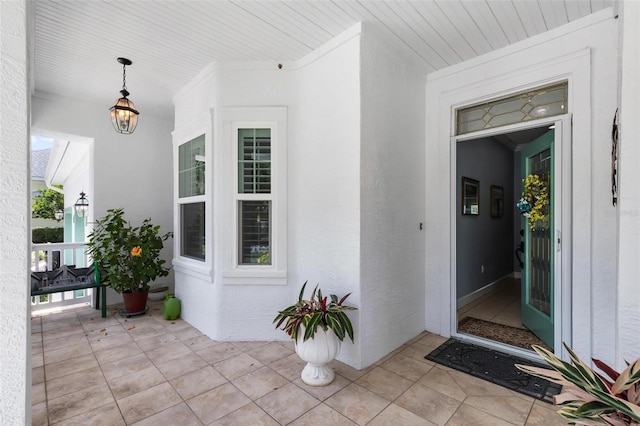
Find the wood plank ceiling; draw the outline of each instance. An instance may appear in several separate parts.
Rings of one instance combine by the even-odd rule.
[[[435,0],[410,1],[328,0],[270,1],[226,0],[209,1],[75,0],[37,0],[35,8],[35,33],[34,78],[36,90],[100,102],[107,108],[113,104],[122,85],[122,67],[115,59],[121,56],[132,59],[133,65],[127,68],[127,86],[138,108],[143,112],[167,115],[172,113],[171,97],[213,61],[271,61],[275,63],[298,60],[358,22],[370,22],[383,28],[398,45],[415,53],[424,63],[426,72],[438,70],[522,40],[615,5],[616,0]]]

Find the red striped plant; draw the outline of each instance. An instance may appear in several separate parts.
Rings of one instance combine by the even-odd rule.
[[[555,370],[522,365],[515,365],[521,370],[527,373],[564,386],[563,393],[554,396],[554,404],[563,407],[557,412],[572,424],[579,425],[606,425],[617,426],[640,425],[640,358],[632,363],[627,363],[627,367],[621,374],[600,360],[593,359],[593,363],[603,374],[596,372],[583,362],[576,355],[568,346],[564,345],[571,359],[571,363],[565,362],[549,351],[539,346],[534,345],[533,349]]]
[[[279,312],[273,322],[277,322],[276,329],[281,327],[292,339],[297,340],[300,325],[304,325],[304,341],[314,337],[318,325],[325,331],[331,328],[341,342],[347,336],[354,342],[353,327],[351,321],[344,311],[358,309],[352,306],[344,305],[345,300],[349,297],[350,293],[339,299],[336,295],[324,296],[317,284],[309,300],[304,299],[304,292],[307,282],[305,282],[300,292],[298,300],[295,304]]]

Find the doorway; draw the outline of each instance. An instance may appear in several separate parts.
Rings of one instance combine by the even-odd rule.
[[[562,257],[560,253],[560,225],[562,217],[562,202],[558,202],[562,186],[562,145],[570,140],[570,132],[562,132],[563,120],[556,122],[546,121],[535,126],[523,124],[512,126],[502,131],[484,132],[455,140],[456,175],[455,272],[453,322],[455,335],[521,351],[531,351],[531,345],[536,344],[555,350],[562,337]],[[533,187],[537,191],[544,189],[546,197],[530,212],[518,208],[523,192],[523,182],[535,175],[538,179]],[[477,206],[472,209],[465,206],[469,198],[463,182],[477,181]]]

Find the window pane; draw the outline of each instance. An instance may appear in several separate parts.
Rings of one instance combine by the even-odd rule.
[[[565,114],[568,110],[568,82],[540,88],[517,94],[506,98],[498,99],[461,109],[457,111],[457,131],[458,135],[480,130],[492,128],[548,117]]]
[[[204,178],[205,174],[205,136],[202,135],[194,139],[179,146],[179,197],[186,197],[204,194],[205,182]]]
[[[201,203],[182,204],[180,213],[181,227],[181,256],[187,257],[199,260],[205,260],[205,202],[199,202]]]
[[[239,264],[271,264],[270,253],[270,201],[239,201],[239,232],[240,236],[239,241]]]
[[[271,193],[271,129],[238,129],[238,193]]]

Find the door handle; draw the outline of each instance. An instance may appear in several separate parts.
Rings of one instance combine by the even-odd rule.
[[[558,252],[560,252],[561,248],[561,232],[560,230],[556,230],[556,239],[557,243],[556,250]]]

